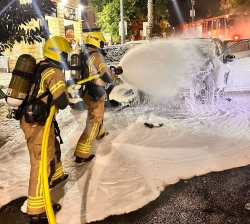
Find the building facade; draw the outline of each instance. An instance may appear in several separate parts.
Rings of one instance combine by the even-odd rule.
[[[57,3],[56,13],[52,15],[45,17],[45,22],[47,23],[50,34],[50,37],[55,36],[60,36],[64,37],[71,43],[74,38],[79,44],[83,43],[84,39],[82,29],[83,29],[82,24],[83,26],[82,15],[82,9],[80,4],[80,0],[52,0]],[[33,44],[28,44],[23,42],[21,43],[16,43],[12,49],[9,49],[4,52],[5,57],[8,57],[8,71],[12,72],[15,66],[17,58],[22,54],[29,54],[35,57],[38,62],[43,59],[43,51],[44,41],[41,43],[36,42]],[[25,28],[26,29],[34,28],[40,26],[41,21],[35,21],[30,22]],[[21,3],[25,3],[30,0],[21,0]]]

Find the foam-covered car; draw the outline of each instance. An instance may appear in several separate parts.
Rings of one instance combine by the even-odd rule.
[[[188,89],[188,94],[187,91],[185,95],[199,103],[205,103],[210,104],[217,103],[221,97],[224,97],[228,95],[227,93],[247,91],[250,91],[250,39],[244,39],[237,41],[230,40],[222,41],[218,39],[197,39],[193,41],[203,42],[203,50],[208,51],[209,59],[205,68],[198,71],[194,72],[190,81],[190,85]]]
[[[226,65],[229,70],[229,71],[228,75],[224,77],[224,86],[223,91],[227,92],[244,91],[250,91],[250,39],[243,39],[241,40],[236,42],[232,41],[227,41],[227,47],[222,54],[221,54],[217,57]]]
[[[199,38],[195,39],[182,39],[188,44],[192,42],[195,43],[202,53],[202,58],[198,59],[196,68],[192,71],[187,71],[189,73],[189,80],[186,87],[180,90],[179,97],[192,100],[196,103],[205,104],[213,104],[218,102],[221,97],[225,97],[227,92],[244,91],[250,91],[250,39],[244,39],[236,42],[232,40],[222,41],[216,38]],[[131,103],[140,101],[141,91],[127,83],[120,77],[116,83],[115,83],[107,89],[107,94],[108,96],[106,106],[123,106],[130,105]],[[107,64],[112,67],[112,66],[117,67],[122,58],[133,46],[128,44],[116,45],[108,46],[104,49],[107,54],[105,57]],[[198,65],[200,60],[205,66],[199,67]]]

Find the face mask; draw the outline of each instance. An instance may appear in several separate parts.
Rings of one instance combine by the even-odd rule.
[[[69,70],[70,64],[68,60],[68,53],[64,52],[63,51],[60,55],[61,60],[61,64],[60,62],[62,68],[65,70]]]

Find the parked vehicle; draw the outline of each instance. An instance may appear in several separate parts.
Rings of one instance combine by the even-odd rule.
[[[179,97],[184,98],[188,98],[193,100],[197,103],[208,103],[210,104],[215,102],[217,97],[217,92],[222,91],[225,85],[221,85],[218,81],[228,75],[229,69],[224,64],[217,56],[222,53],[224,49],[223,41],[217,38],[192,38],[187,39],[181,39],[188,44],[194,45],[199,48],[203,57],[200,58],[196,56],[197,64],[204,64],[204,60],[206,59],[205,65],[200,68],[197,66],[196,70],[191,71],[187,71],[189,79],[186,86],[180,90]],[[142,101],[138,98],[143,95],[141,91],[129,85],[122,80],[122,85],[116,85],[113,89],[109,94],[109,99],[120,103],[120,105],[129,104],[132,102]],[[116,61],[120,61],[124,54],[129,50],[126,46],[134,47],[136,45],[129,45],[134,42],[130,42],[122,45],[111,49],[116,52],[111,55],[119,55]],[[139,41],[135,44],[137,45],[150,43],[147,41]],[[105,60],[110,60],[109,65],[116,65],[120,63],[114,62],[108,58]],[[133,93],[133,94],[125,96],[125,98],[121,97],[125,93]],[[125,46],[126,52],[122,52]],[[128,101],[124,100],[128,97]]]
[[[227,42],[232,44],[218,57],[229,69],[230,71],[227,77],[226,77],[224,90],[225,92],[240,91],[250,91],[250,39],[244,39],[237,42]]]
[[[219,48],[223,50],[217,57],[216,53],[214,59],[208,62],[208,65],[205,69],[194,74],[193,78],[190,84],[190,95],[196,102],[203,103],[209,103],[207,104],[217,103],[220,98],[227,95],[227,93],[247,91],[250,91],[250,39],[243,39],[238,41],[230,40],[222,41],[220,42],[216,41],[215,43],[212,38],[210,42],[214,42],[215,48],[219,47]],[[223,46],[217,46],[221,44]]]

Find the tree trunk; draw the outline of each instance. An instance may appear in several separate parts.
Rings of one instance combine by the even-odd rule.
[[[147,34],[147,38],[148,40],[152,38],[152,31],[154,18],[153,13],[153,0],[148,0],[148,21]]]

